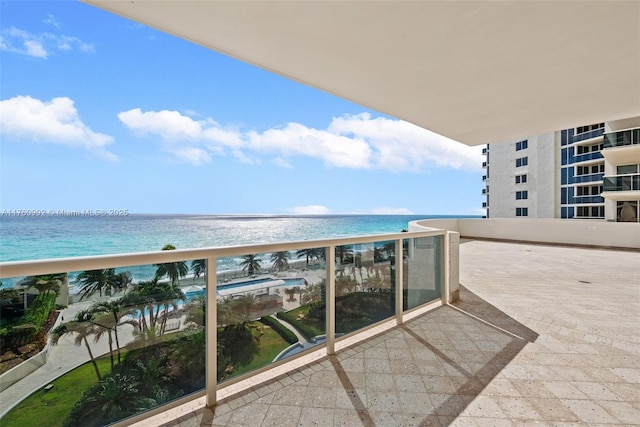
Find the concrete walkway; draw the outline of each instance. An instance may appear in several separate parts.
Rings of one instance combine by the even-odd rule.
[[[330,356],[312,355],[274,369],[273,373],[222,389],[218,406],[208,410],[201,398],[141,422],[139,426],[394,426],[607,425],[638,425],[640,418],[640,252],[618,251],[466,240],[461,246],[461,301],[453,306],[439,307],[400,326],[391,327]]]
[[[74,337],[70,335],[63,335],[57,345],[51,347],[46,363],[42,366],[21,380],[15,383],[0,393],[0,417],[4,416],[7,412],[26,397],[50,383],[60,376],[91,360],[84,344],[74,345]],[[99,357],[109,352],[108,340],[105,334],[96,344],[92,336],[89,340],[94,357]],[[78,311],[85,309],[92,303],[77,303],[63,310],[62,315],[65,320],[73,319]],[[133,340],[133,327],[129,326],[118,327],[119,337],[122,347]]]

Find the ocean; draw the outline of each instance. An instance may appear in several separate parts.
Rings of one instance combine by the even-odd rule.
[[[133,253],[160,250],[165,244],[171,244],[180,249],[243,245],[377,234],[396,233],[408,228],[408,222],[420,219],[464,217],[460,216],[430,215],[350,215],[284,216],[260,215],[250,216],[132,214],[125,216],[0,216],[0,262],[111,254]],[[234,260],[229,260],[224,268],[233,268]]]

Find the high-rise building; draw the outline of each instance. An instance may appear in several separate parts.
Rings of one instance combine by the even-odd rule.
[[[530,136],[526,138],[488,144],[483,151],[487,160],[483,162],[485,187],[482,191],[486,198],[483,206],[486,210],[486,217],[500,218],[511,217],[559,218],[574,219],[600,219],[610,221],[639,222],[638,210],[640,206],[640,116],[627,119],[597,123]]]

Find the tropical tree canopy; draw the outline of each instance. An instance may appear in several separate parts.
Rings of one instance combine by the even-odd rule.
[[[271,254],[272,267],[278,271],[286,270],[289,266],[288,261],[290,255],[288,251],[283,251],[277,252]]]
[[[336,258],[340,261],[340,264],[344,264],[345,260],[352,260],[353,258],[353,250],[351,246],[347,245],[344,245],[340,246],[336,246],[335,249],[335,254]]]
[[[243,255],[243,260],[241,264],[243,266],[242,271],[246,271],[248,275],[252,275],[261,270],[261,261],[256,254]]]
[[[172,262],[159,264],[155,264],[156,268],[155,279],[159,280],[166,276],[170,279],[171,283],[177,284],[180,278],[186,276],[189,270],[185,261],[178,261],[176,262]],[[163,251],[168,250],[176,250],[175,246],[168,244],[162,248]]]
[[[40,294],[46,294],[51,292],[58,293],[62,285],[67,279],[67,273],[60,273],[58,274],[50,274],[46,275],[30,276],[20,281],[19,285],[26,289],[33,288],[37,289]]]
[[[206,274],[206,260],[202,259],[198,260],[193,260],[191,263],[191,269],[194,273],[194,277],[197,278],[204,274]]]
[[[113,268],[108,269],[103,269],[83,271],[78,275],[77,280],[82,286],[80,290],[82,294],[81,299],[99,292],[101,298],[103,294],[103,290],[115,290],[119,289],[119,280]]]

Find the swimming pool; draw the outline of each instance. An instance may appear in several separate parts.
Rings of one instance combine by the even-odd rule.
[[[270,282],[274,283],[273,285],[260,288],[282,286],[293,287],[306,285],[306,279],[302,278],[285,278],[281,279],[277,278],[262,278],[258,279],[255,279],[239,282],[217,285],[216,289],[218,293],[230,294],[233,289],[237,289],[238,292],[244,292],[241,288],[255,290],[257,285],[264,283],[265,285]],[[185,296],[189,299],[199,295],[204,295],[205,291],[204,289],[196,291],[185,292]]]

